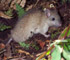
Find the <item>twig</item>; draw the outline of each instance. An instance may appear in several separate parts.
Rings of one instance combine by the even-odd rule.
[[[11,37],[8,42],[7,41],[6,46],[9,44],[11,44],[9,43],[13,40],[12,39]]]
[[[35,3],[34,7],[38,4],[39,0],[37,0],[36,5]]]
[[[45,56],[48,51],[54,49],[52,48],[56,48],[55,47],[53,44],[50,48],[41,55],[40,56],[38,59],[39,60]],[[64,40],[65,38],[66,37],[68,32],[70,28],[70,23],[65,34],[63,38]],[[59,39],[59,38],[58,37],[58,39]]]
[[[0,53],[1,54],[5,52],[7,50],[5,49],[3,50],[1,50]]]
[[[55,46],[53,44],[49,49],[42,54],[38,59],[39,60],[45,56],[48,51],[53,49]]]

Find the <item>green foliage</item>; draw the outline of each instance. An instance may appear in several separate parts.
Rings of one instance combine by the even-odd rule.
[[[19,42],[20,46],[25,47],[23,48],[29,49],[29,47],[33,47],[34,49],[39,50],[39,47],[34,44],[27,44],[23,42]]]
[[[64,43],[63,49],[64,48],[63,52],[63,56],[66,60],[70,60],[70,39],[67,39],[68,43]]]
[[[9,10],[5,12],[5,14],[11,17],[13,14],[12,13],[12,9],[9,9]]]
[[[67,37],[70,36],[70,28],[67,35]]]
[[[46,58],[42,58],[41,60],[46,60]],[[36,60],[40,60],[38,58],[40,57],[37,57]],[[49,59],[48,58],[48,60],[49,60]]]
[[[67,40],[60,40],[56,41],[50,45],[53,45],[54,43],[55,47],[55,48],[51,55],[52,56],[52,60],[61,60],[61,56],[62,56],[67,60],[70,60],[70,39],[65,39]],[[62,48],[63,46],[63,50]],[[60,46],[61,46],[61,47],[60,48]],[[62,52],[62,55],[61,54]]]
[[[70,60],[70,56],[69,58],[70,54],[70,39],[65,39],[67,40],[57,40],[51,44],[51,46],[54,45],[55,46],[53,51],[52,54],[51,51],[53,50],[50,50],[46,52],[46,55],[48,55],[51,53],[52,58],[52,60],[61,60],[62,55],[64,59],[65,57],[66,60]],[[36,60],[38,60],[39,57],[38,56]],[[49,57],[48,59],[50,59]],[[63,48],[64,48],[64,49],[63,50]],[[42,54],[43,54],[43,53],[42,52]],[[61,55],[61,53],[62,53],[62,54]],[[43,60],[43,59],[42,58],[42,60]]]
[[[52,56],[52,60],[61,60],[61,50],[60,46],[56,45],[54,50],[51,55]]]
[[[65,43],[63,44],[64,50],[69,51],[70,51],[70,39],[67,39],[68,43]]]
[[[63,52],[63,56],[66,60],[70,60],[70,39],[65,39],[69,42],[63,44],[63,48],[64,48]]]
[[[63,37],[64,36],[67,30],[67,29],[66,27],[64,31],[61,35]],[[70,28],[67,34],[67,37],[70,36]]]
[[[59,33],[60,32],[56,32],[54,35],[52,32],[51,37],[51,39],[55,38]]]
[[[61,60],[61,55],[62,57],[61,52],[62,52],[63,56],[66,60],[70,60],[70,56],[69,58],[70,54],[70,39],[65,39],[67,40],[60,40],[56,41],[50,45],[53,45],[54,43],[55,47],[55,48],[51,55],[52,56],[52,60]],[[62,46],[64,49],[62,50]],[[60,48],[60,46],[61,46],[61,47]]]
[[[46,55],[49,55],[51,53],[50,49],[47,53],[46,51]]]
[[[37,50],[39,50],[39,47],[37,46],[33,47]]]
[[[61,60],[61,58],[64,58],[66,60],[70,60],[70,38],[63,40],[59,39],[61,40],[56,40],[52,43],[50,44],[51,49],[52,48],[51,50],[50,48],[49,51],[46,52],[46,55],[52,54],[51,55],[52,56],[52,60]],[[65,28],[61,34],[60,37],[64,37],[66,32],[67,32],[67,28]],[[67,37],[70,37],[70,28],[67,34]],[[53,51],[51,54],[51,52],[53,48],[54,50]],[[51,47],[52,46],[56,46],[54,48]],[[37,60],[39,57],[36,59]],[[50,59],[49,57],[48,59]],[[42,52],[42,54],[43,54],[43,53]]]
[[[70,60],[70,52],[63,50],[63,56],[66,60]]]
[[[36,44],[32,43],[33,44],[29,45],[37,50],[39,50],[39,48],[40,47],[36,46]]]
[[[3,31],[7,29],[11,28],[11,26],[7,26],[1,23],[0,24],[0,31]]]
[[[16,10],[18,14],[18,16],[20,19],[25,12],[24,10],[20,5],[16,4]]]
[[[29,49],[30,45],[31,44],[27,44],[23,42],[19,42],[20,46],[25,47],[23,48]]]

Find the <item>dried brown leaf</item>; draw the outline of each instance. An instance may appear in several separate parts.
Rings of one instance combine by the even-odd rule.
[[[30,53],[22,50],[18,50],[18,53],[23,53],[27,55],[30,55]]]
[[[45,44],[46,43],[40,40],[39,40],[37,41],[42,49],[43,49],[43,48]]]
[[[0,47],[1,49],[5,48],[5,45],[2,43],[0,43]]]
[[[0,17],[2,17],[6,19],[11,19],[12,17],[5,15],[1,10],[0,12]]]

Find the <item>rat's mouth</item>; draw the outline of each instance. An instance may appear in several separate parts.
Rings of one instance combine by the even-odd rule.
[[[50,27],[56,27],[57,28],[62,26],[62,24],[57,24]]]

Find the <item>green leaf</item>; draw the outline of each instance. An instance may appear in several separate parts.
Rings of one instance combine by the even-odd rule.
[[[25,14],[25,11],[24,10],[20,5],[16,4],[16,8],[18,15],[19,19],[20,18],[24,15],[22,14]]]
[[[47,60],[43,57],[44,58],[40,59],[41,60]],[[40,57],[38,57],[34,60],[39,60],[38,58]]]
[[[35,42],[31,44],[30,45],[30,46],[37,50],[39,50],[39,46],[37,46]]]
[[[54,50],[51,55],[52,56],[52,60],[61,60],[61,51],[60,46],[58,46],[56,45]]]
[[[66,51],[68,51],[68,48],[65,43],[64,46],[63,46]]]
[[[64,36],[67,30],[67,28],[65,28],[63,34],[62,32],[61,37],[65,37]],[[70,36],[70,28],[67,34],[67,37]]]
[[[64,43],[63,48],[64,46],[64,50],[69,51],[70,51],[70,39],[67,39],[68,42],[66,43]]]
[[[70,45],[69,43],[68,48],[70,51]]]
[[[38,57],[34,60],[38,60],[39,57]]]
[[[70,36],[70,28],[67,35],[67,37]]]
[[[5,14],[11,17],[13,14],[12,13],[12,9],[9,9],[9,10],[5,12]]]
[[[39,50],[39,47],[37,46],[34,47],[36,48],[34,49]]]
[[[63,52],[63,56],[66,60],[70,60],[70,39],[67,39],[68,42],[66,43],[64,43],[63,48],[64,48]]]
[[[56,32],[54,35],[52,32],[51,37],[51,39],[55,38],[59,33],[60,32]]]
[[[70,60],[70,52],[63,50],[63,56],[66,60]]]
[[[70,38],[69,38],[67,39],[66,39],[70,44]]]
[[[56,41],[50,44],[50,46],[55,45],[62,43],[69,42],[66,40],[56,40]]]
[[[67,29],[68,28],[65,28],[63,33],[61,34],[62,38],[64,36]]]
[[[23,42],[19,42],[20,46],[25,47],[23,48],[29,49],[30,45],[31,44],[27,44]]]
[[[47,55],[49,55],[51,53],[50,49],[46,54]]]
[[[42,60],[46,60],[44,57]]]
[[[3,25],[5,24],[0,23],[0,31],[3,31],[7,29],[11,28],[11,26]]]

